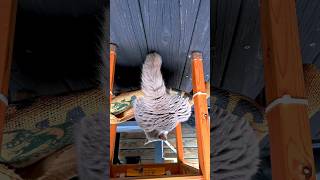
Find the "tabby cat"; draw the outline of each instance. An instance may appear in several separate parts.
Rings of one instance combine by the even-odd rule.
[[[135,100],[134,104],[135,118],[138,124],[144,131],[146,135],[147,140],[146,144],[154,141],[165,140],[167,139],[167,134],[171,131],[176,127],[177,123],[187,121],[191,114],[191,107],[188,101],[188,98],[184,98],[178,95],[171,95],[166,92],[166,87],[162,76],[161,71],[162,60],[160,55],[156,53],[151,53],[147,55],[147,56],[142,69],[142,82],[141,87],[144,94],[142,98]]]
[[[218,180],[250,180],[253,175],[257,172],[260,160],[259,159],[259,143],[257,138],[253,130],[248,121],[233,114],[217,106],[213,105],[212,109],[210,110],[211,128],[211,145],[210,143],[211,151],[211,179]]]
[[[75,137],[75,143],[77,152],[78,160],[78,175],[80,178],[80,180],[101,180],[109,178],[109,159],[108,157],[110,144],[109,143],[109,124],[107,116],[105,113],[99,113],[91,116],[88,116],[81,120],[80,123],[75,124],[75,131],[74,129]]]

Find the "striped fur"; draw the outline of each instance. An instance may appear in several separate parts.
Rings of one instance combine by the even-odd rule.
[[[191,107],[188,102],[188,98],[182,98],[181,96],[175,95],[174,96],[167,94],[166,89],[163,78],[161,72],[161,68],[162,60],[160,55],[156,53],[151,54],[147,55],[142,71],[142,82],[141,87],[145,97],[138,99],[134,102],[135,118],[139,125],[145,132],[147,139],[148,140],[146,144],[153,141],[166,140],[167,138],[167,134],[175,128],[178,122],[183,122],[188,120],[191,114]]]
[[[109,125],[106,114],[99,113],[82,119],[79,123],[75,125],[75,131],[74,129],[75,137],[75,142],[77,153],[78,173],[80,180],[100,180],[109,178],[109,160],[108,156],[109,152]]]
[[[250,180],[253,175],[257,172],[259,163],[259,144],[258,140],[253,131],[248,121],[233,114],[225,110],[214,105],[211,112],[211,148],[211,179],[220,180]]]

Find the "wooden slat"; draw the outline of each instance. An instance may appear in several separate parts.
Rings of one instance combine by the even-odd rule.
[[[116,76],[115,85],[115,91],[126,89],[130,90],[132,88],[136,87],[140,87],[140,82],[141,78],[140,76],[141,66],[144,61],[145,57],[147,53],[147,46],[145,37],[143,21],[141,16],[140,9],[139,0],[117,0],[115,1],[110,1],[110,36],[111,42],[118,45],[118,54],[116,71],[115,78]]]
[[[210,9],[216,16],[214,20],[215,21],[211,20],[212,23],[216,22],[216,32],[211,39],[216,38],[215,46],[216,50],[216,60],[212,61],[212,75],[211,79],[212,79],[211,84],[217,87],[221,86],[223,79],[223,75],[227,66],[228,58],[229,60],[229,55],[232,50],[232,41],[236,34],[236,28],[239,18],[238,18],[240,10],[242,0],[223,0],[221,1],[216,1],[216,9]]]
[[[198,51],[202,52],[203,56],[204,70],[205,76],[204,76],[207,81],[209,80],[210,70],[210,0],[201,0],[197,17],[192,36],[192,38],[189,49],[189,55],[194,51]],[[185,66],[181,82],[180,87],[179,89],[187,92],[191,92],[192,90],[192,84],[190,75],[192,70],[191,63],[190,59],[188,59],[185,64]]]
[[[194,128],[190,127],[191,126],[185,123],[182,123],[182,128],[183,132],[182,134],[183,138],[189,138],[196,137],[195,135],[195,131],[196,132]],[[138,132],[136,133],[121,133],[121,138],[128,139],[136,139],[136,138],[138,139],[145,138],[145,134],[142,132],[138,133]],[[170,132],[168,135],[168,139],[175,138],[175,134],[174,132]]]
[[[162,57],[163,61],[162,70],[164,78],[168,87],[179,89],[181,78],[187,58],[188,48],[189,48],[193,30],[196,17],[198,10],[200,0],[189,1],[170,0],[172,1],[160,1],[140,0],[141,10],[145,31],[148,49],[149,51],[154,50],[158,52]]]
[[[227,67],[225,69],[223,82],[221,87],[224,89],[230,90],[252,98],[254,99],[261,91],[264,85],[263,64],[260,41],[260,34],[259,11],[259,1],[253,0],[242,0],[241,5],[241,10],[238,14],[237,22],[230,22],[225,20],[224,23],[228,24],[230,23],[234,23],[234,25],[224,25],[227,26],[236,26],[233,39],[225,39],[231,41],[232,45],[230,48],[229,54],[227,55],[228,59]],[[235,12],[231,11],[221,12],[221,13],[233,14],[229,16],[235,16]],[[222,71],[217,69],[213,69],[219,72]],[[222,2],[220,3],[228,4],[228,2]],[[226,30],[225,35],[229,36]],[[228,44],[231,42],[223,42]],[[216,67],[221,69],[224,67]],[[219,64],[220,60],[219,58],[218,62]],[[216,74],[212,75],[215,76]]]
[[[10,76],[11,65],[14,33],[15,29],[16,15],[17,4],[16,0],[1,0],[0,3],[0,93],[4,96],[8,97],[9,82]],[[0,146],[2,143],[2,136],[6,111],[7,106],[4,102],[0,101]]]
[[[141,156],[142,159],[154,159],[154,152],[155,152],[154,148],[145,148],[143,149],[121,149],[119,153],[120,158],[123,158],[123,160],[125,156]],[[198,148],[184,148],[184,159],[191,158],[193,159],[199,157],[197,156],[198,152]],[[166,148],[164,148],[164,149],[164,156],[169,158],[176,157],[178,156],[170,149]]]
[[[188,158],[190,159],[185,158],[184,160],[184,164],[186,164],[198,169],[199,169],[199,163],[197,158]],[[154,159],[141,159],[141,164],[149,164],[154,163]]]
[[[320,20],[319,22],[320,14],[320,10],[319,12],[320,5],[320,1],[319,1],[298,0],[297,3],[297,13],[299,25],[299,33],[300,37],[301,53],[303,58],[303,62],[308,64],[312,63],[320,65],[320,47],[319,49],[320,41]]]
[[[133,178],[136,179],[143,179],[147,178],[156,179],[163,179],[161,178],[168,179],[172,178],[174,179],[177,177],[184,177],[184,179],[189,179],[190,175],[197,175],[198,170],[192,167],[187,165],[180,165],[176,163],[165,163],[163,164],[137,164],[117,165],[112,165],[111,170],[112,168],[112,173],[113,173],[111,177],[115,177],[120,175],[121,174],[125,174],[127,170],[127,169],[146,168],[165,168],[165,171],[170,171],[171,175],[169,176],[165,175],[161,176],[137,177]],[[179,170],[180,166],[182,166],[185,170],[184,169],[184,174],[182,175],[179,174]],[[132,179],[130,178],[120,178],[123,179]]]
[[[120,149],[133,149],[142,148],[140,149],[147,148],[153,148],[153,144],[151,143],[144,145],[144,144],[146,141],[145,137],[142,136],[141,138],[129,139],[125,138],[121,138],[120,141]],[[190,138],[190,137],[186,138],[182,138],[182,142],[183,148],[196,148],[197,146],[196,138],[194,137]],[[172,146],[176,147],[176,139],[174,138],[169,138],[168,140]],[[170,148],[166,145],[164,145],[164,148]],[[142,134],[140,135],[144,135],[144,136],[146,135]]]
[[[209,121],[208,108],[205,94],[199,94],[196,96],[194,96],[194,103],[196,122],[196,131],[197,137],[198,151],[200,170],[204,176],[205,179],[208,180],[210,179],[210,133],[209,126],[210,128]],[[202,54],[199,52],[192,52],[192,78],[193,90],[194,94],[201,92],[206,92],[206,87],[205,87],[203,67],[202,58]]]
[[[261,15],[263,50],[265,70],[266,90],[266,94],[267,102],[269,103],[285,94],[290,94],[292,97],[305,98],[304,82],[298,30],[298,26],[296,14],[295,1],[289,0],[263,0],[261,3]],[[310,133],[310,127],[305,106],[296,104],[286,105],[281,104],[273,108],[266,116],[268,120],[271,149],[272,175],[274,179],[306,179],[315,180],[315,168],[313,159],[311,138]]]
[[[114,79],[115,70],[116,58],[116,46],[112,44],[110,44],[110,79],[110,86],[109,84],[110,90],[110,102],[111,104],[112,94]],[[113,163],[114,153],[115,144],[116,134],[117,125],[115,124],[110,124],[110,151],[109,149],[110,157],[109,155],[110,164],[112,164]]]

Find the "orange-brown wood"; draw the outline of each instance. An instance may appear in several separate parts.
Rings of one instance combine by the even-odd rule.
[[[117,55],[116,54],[116,45],[112,44],[110,44],[110,63],[109,61],[110,65],[110,87],[109,85],[110,89],[110,101],[111,103],[112,95],[113,94],[111,94],[113,90],[114,78],[115,71],[116,59]]]
[[[134,179],[146,179],[144,178],[151,179],[156,179],[160,178],[173,179],[185,177],[183,178],[188,179],[189,177],[194,178],[196,179],[200,177],[203,179],[203,176],[199,176],[198,174],[198,170],[197,169],[190,166],[184,164],[172,163],[165,163],[163,164],[133,164],[113,165],[111,167],[112,171],[111,178],[115,178],[121,174],[126,174],[127,170],[130,169],[151,168],[160,168],[164,167],[165,171],[170,171],[171,175],[169,177],[167,176],[149,176],[141,177],[143,176],[134,177]],[[183,169],[183,173],[180,172],[181,167]],[[127,177],[124,179],[131,179],[133,178]],[[123,179],[125,178],[120,178]]]
[[[4,96],[8,96],[8,91],[10,75],[11,65],[12,54],[14,34],[15,27],[16,13],[17,4],[16,0],[1,0],[0,3],[0,93],[4,95]],[[1,101],[0,102],[0,146],[2,143],[2,137],[4,125],[5,115],[7,105]]]
[[[132,179],[137,180],[141,179],[146,180],[204,180],[203,176],[187,176],[179,175],[181,176],[176,176],[166,177],[162,176],[154,177],[143,177],[138,178],[134,177],[130,178],[120,178],[123,179],[129,179],[127,180]],[[119,178],[111,178],[111,180],[115,180]]]
[[[261,0],[261,24],[265,73],[267,102],[269,103],[278,98],[286,94],[293,96],[291,97],[305,98],[304,82],[300,49],[298,27],[295,4],[294,0]],[[312,151],[312,147],[309,122],[305,105],[290,104],[292,105],[278,105],[272,109],[266,116],[268,120],[271,149],[272,173],[273,179],[278,180],[290,179],[291,180],[306,180],[304,179],[316,180],[315,171]]]
[[[112,164],[114,157],[114,151],[115,145],[116,133],[117,125],[115,124],[110,124],[110,157],[109,155],[110,159],[110,163]]]
[[[113,165],[111,166],[112,174],[111,172],[111,177],[115,177],[118,174],[124,173],[124,175],[127,171],[127,169],[140,168],[157,168],[164,167],[165,169],[165,171],[170,171],[172,175],[176,175],[179,174],[179,164],[175,163],[165,163],[163,164],[129,164],[117,165]]]
[[[200,170],[206,180],[210,180],[210,132],[209,128],[210,126],[206,96],[205,94],[199,94],[194,97],[194,102],[195,116],[197,136],[198,151],[199,161]],[[200,52],[192,52],[192,73],[193,93],[195,94],[199,92],[205,93],[206,91],[203,68],[202,55]]]
[[[177,125],[175,130],[176,136],[176,143],[177,155],[178,163],[183,163],[184,161],[184,150],[183,146],[182,131],[181,123],[177,123],[179,124]]]
[[[110,80],[110,104],[112,100],[112,95],[114,79],[115,70],[116,58],[116,47],[114,44],[110,44]],[[110,124],[110,148],[109,152],[110,152],[109,156],[110,160],[110,164],[114,163],[113,162],[114,156],[115,140],[116,138],[116,133],[117,125],[115,124]]]

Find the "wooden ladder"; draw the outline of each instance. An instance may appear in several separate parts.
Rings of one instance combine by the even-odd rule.
[[[194,102],[196,121],[197,142],[198,148],[199,170],[186,164],[184,160],[184,156],[182,138],[182,130],[180,122],[175,129],[176,137],[177,159],[178,159],[177,163],[151,164],[130,164],[114,165],[113,162],[117,124],[110,124],[110,179],[159,179],[157,178],[165,179],[199,179],[210,180],[210,137],[208,107],[205,93],[206,91],[203,68],[202,55],[200,52],[192,52],[192,61],[193,91],[196,96],[194,96]],[[116,45],[110,43],[110,102],[111,104],[115,67],[117,54],[116,51]],[[171,172],[167,176],[166,172]],[[134,177],[128,177],[130,176],[136,176]]]

